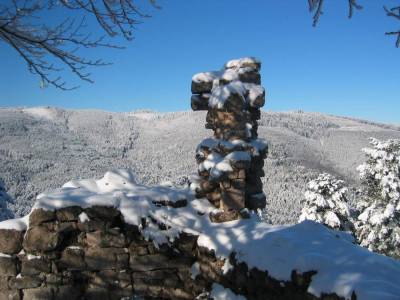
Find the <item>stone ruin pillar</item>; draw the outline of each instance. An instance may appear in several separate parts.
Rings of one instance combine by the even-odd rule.
[[[261,178],[265,175],[263,170],[264,160],[267,155],[268,148],[266,143],[257,138],[258,121],[260,117],[260,108],[265,104],[265,91],[261,84],[260,70],[261,62],[254,58],[242,58],[227,62],[221,71],[200,73],[193,76],[191,88],[192,93],[191,106],[194,111],[207,110],[207,115],[205,128],[214,130],[214,137],[205,139],[197,146],[196,155],[199,177],[196,186],[196,197],[205,197],[213,204],[224,212],[211,218],[217,222],[226,221],[243,217],[244,208],[252,210],[265,208],[266,198],[262,188]]]

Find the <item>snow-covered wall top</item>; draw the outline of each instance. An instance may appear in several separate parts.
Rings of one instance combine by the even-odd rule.
[[[229,61],[225,64],[223,69],[219,71],[204,72],[196,74],[192,77],[192,93],[195,94],[192,98],[192,109],[197,110],[196,103],[203,101],[208,102],[208,106],[214,108],[223,109],[228,103],[226,102],[238,101],[243,105],[247,105],[251,107],[258,108],[262,107],[265,102],[265,89],[260,85],[261,81],[259,71],[261,67],[261,63],[258,59],[251,57],[246,57]],[[200,94],[206,95],[202,97],[196,96]],[[206,108],[207,104],[199,106]]]
[[[323,293],[335,293],[349,300],[354,291],[358,299],[399,299],[400,291],[400,262],[384,256],[373,253],[352,243],[352,239],[346,234],[330,230],[320,224],[310,221],[291,226],[272,226],[261,222],[255,213],[250,219],[239,220],[218,224],[210,222],[207,214],[215,209],[204,199],[193,199],[193,193],[188,189],[179,189],[162,186],[154,187],[146,187],[136,183],[132,174],[125,170],[110,171],[100,180],[93,179],[69,182],[59,189],[39,196],[33,209],[57,210],[64,207],[75,206],[87,207],[94,206],[112,206],[119,210],[127,223],[137,225],[146,238],[153,241],[157,247],[165,243],[170,243],[184,233],[198,235],[197,245],[213,250],[218,258],[226,260],[225,270],[231,269],[228,259],[235,252],[237,262],[245,262],[249,267],[267,271],[270,276],[284,283],[290,280],[293,269],[299,272],[316,271],[308,288],[309,293],[319,296]],[[25,218],[0,222],[0,232],[11,229],[26,230],[29,215]],[[82,222],[87,220],[86,216],[81,216]],[[4,236],[0,234],[0,245]],[[165,225],[161,231],[159,224]]]

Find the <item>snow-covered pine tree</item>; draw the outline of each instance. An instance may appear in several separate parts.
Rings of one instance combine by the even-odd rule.
[[[366,148],[362,150],[367,155],[367,161],[358,167],[364,186],[362,201],[357,202],[357,208],[360,212],[357,222],[355,224],[356,229],[355,234],[359,243],[370,250],[394,257],[400,258],[400,140],[392,140],[382,141],[372,138],[370,142],[374,148]]]
[[[304,205],[299,218],[299,222],[306,220],[312,220],[324,224],[330,228],[347,231],[352,230],[353,226],[350,209],[347,203],[346,193],[347,189],[344,185],[344,181],[336,179],[332,175],[325,173],[319,175],[316,179],[309,182],[305,194]]]

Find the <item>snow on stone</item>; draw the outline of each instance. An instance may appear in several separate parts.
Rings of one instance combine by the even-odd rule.
[[[211,82],[216,79],[219,78],[220,74],[220,72],[216,72],[218,71],[214,72],[204,72],[196,74],[192,77],[192,81],[197,82]]]
[[[236,69],[247,67],[250,65],[260,65],[261,63],[259,60],[253,57],[245,57],[243,58],[230,60],[225,64],[225,68],[229,69],[230,68],[238,68]]]
[[[209,106],[211,107],[215,107],[219,109],[223,108],[226,101],[234,94],[235,94],[240,98],[243,103],[245,103],[245,100],[244,95],[246,94],[246,90],[244,85],[242,82],[238,81],[234,81],[225,85],[214,87],[211,96],[209,100]]]
[[[247,90],[248,90],[247,101],[251,107],[260,107],[264,106],[265,102],[265,90],[262,86],[255,84],[248,83],[244,84],[244,85]]]
[[[26,230],[29,219],[29,215],[25,216],[26,217],[15,219],[11,219],[0,222],[0,229],[6,229],[13,230],[22,231]]]
[[[232,69],[228,69],[224,71],[220,77],[223,80],[229,82],[234,81],[239,79],[239,75],[237,71]]]
[[[219,140],[219,145],[224,148],[230,150],[235,148],[238,147],[246,148],[248,145],[248,143],[240,139],[236,139],[234,140]]]
[[[226,288],[225,289],[222,285],[215,283],[212,286],[212,290],[210,294],[210,297],[216,300],[246,300],[246,298],[240,295],[237,295],[233,293],[230,289]]]
[[[214,251],[217,257],[227,260],[234,251],[237,262],[245,262],[249,267],[267,271],[270,276],[283,282],[290,280],[292,270],[303,272],[314,270],[318,272],[312,278],[308,291],[317,297],[323,293],[335,293],[349,300],[353,291],[357,294],[357,299],[371,300],[376,299],[384,300],[397,299],[400,294],[400,262],[371,252],[350,242],[349,235],[331,230],[320,224],[308,220],[295,225],[277,226],[262,223],[256,214],[252,214],[250,219],[238,220],[219,224],[210,222],[208,213],[216,209],[205,199],[194,199],[192,190],[161,187],[146,187],[134,182],[131,172],[120,170],[108,172],[101,180],[86,180],[70,182],[54,192],[44,193],[38,198],[34,208],[42,208],[51,210],[74,205],[85,207],[99,205],[113,206],[121,211],[125,222],[138,226],[144,236],[156,245],[172,242],[182,232],[198,235],[198,245]],[[160,200],[177,201],[183,197],[188,200],[188,206],[176,209],[166,206],[158,206],[153,202]],[[164,224],[167,230],[160,230],[157,224]],[[214,291],[220,293],[221,289],[217,286]],[[0,222],[0,229],[4,227],[5,222]],[[144,218],[146,226],[141,226]],[[228,290],[225,295],[231,295]]]
[[[231,172],[233,171],[232,164],[236,162],[243,161],[250,161],[251,158],[249,153],[245,151],[234,151],[225,156],[225,157],[215,152],[211,152],[204,161],[200,163],[198,168],[200,172],[201,171],[209,170],[212,177],[216,178],[220,177],[224,173]]]
[[[80,213],[78,217],[80,222],[83,223],[88,222],[86,221],[90,221],[90,219],[86,213],[85,212],[81,212],[83,213]]]
[[[252,148],[252,155],[256,156],[260,154],[261,151],[265,151],[268,147],[268,143],[262,139],[256,139],[249,141],[251,142],[246,142],[240,139],[230,140],[226,140],[211,138],[206,138],[197,146],[196,151],[198,155],[203,156],[202,151],[204,149],[214,150],[218,150],[218,148],[230,150],[235,149],[233,148],[240,149],[245,149]]]
[[[228,272],[234,268],[234,266],[230,263],[230,259],[228,257],[226,260],[225,258],[224,265],[222,267],[222,271],[224,275],[228,273]]]
[[[202,148],[214,149],[220,142],[222,140],[211,138],[205,138],[207,139],[203,139],[202,141],[197,147],[196,151],[198,151]]]
[[[232,162],[243,161],[250,161],[251,159],[251,157],[249,153],[245,151],[234,151],[225,156],[225,160],[234,161]]]
[[[28,260],[41,259],[41,256],[34,255],[32,254],[28,254],[27,257]]]

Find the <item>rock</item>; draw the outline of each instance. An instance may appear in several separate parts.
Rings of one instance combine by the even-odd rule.
[[[19,231],[11,229],[0,229],[0,253],[7,254],[16,254],[20,252],[22,248],[22,244],[24,235],[24,232]]]
[[[137,256],[139,256],[148,255],[149,253],[148,247],[146,246],[136,245],[134,244],[129,247],[129,251],[130,255]]]
[[[193,111],[209,110],[208,109],[208,101],[210,97],[210,94],[193,94],[191,98],[191,107]]]
[[[154,255],[139,256],[135,256],[131,255],[129,263],[130,267],[134,272],[141,271],[150,271],[158,269],[169,269],[173,268],[175,269],[187,267],[191,268],[190,267],[192,263],[192,259],[187,257],[172,257],[162,254],[152,254]]]
[[[246,177],[246,170],[242,169],[238,169],[240,170],[234,170],[234,171],[229,173],[228,175],[228,179],[245,179]]]
[[[197,298],[196,295],[193,294],[189,292],[179,288],[168,288],[163,290],[162,296],[166,298],[173,299],[191,300],[192,299],[199,299],[201,298]]]
[[[17,274],[17,264],[16,266],[17,261],[16,258],[12,257],[10,257],[0,256],[0,276],[16,276]]]
[[[90,220],[99,220],[105,222],[109,222],[113,223],[114,222],[120,217],[120,213],[117,209],[113,207],[97,206],[93,206],[88,208],[87,209],[86,207],[85,212],[88,216]]]
[[[243,189],[237,189],[233,187],[230,188],[222,191],[221,198],[221,204],[223,209],[227,211],[230,210],[235,210],[239,211],[245,207],[245,194]]]
[[[60,244],[62,240],[62,235],[58,232],[57,232],[53,226],[48,226],[41,225],[35,226],[29,228],[27,232],[23,243],[24,249],[28,252],[36,253],[37,252],[45,252],[55,250]]]
[[[46,259],[42,257],[40,258],[36,258],[30,259],[26,258],[22,259],[21,266],[21,273],[23,276],[28,275],[37,275],[43,272],[44,273],[49,273],[51,270],[51,266],[50,262]]]
[[[58,286],[64,283],[64,284],[68,282],[63,282],[63,277],[61,273],[57,274],[50,273],[45,275],[45,280],[46,286]]]
[[[128,268],[129,257],[129,253],[127,248],[100,248],[94,247],[96,248],[92,248],[86,249],[85,254],[85,261],[89,270],[101,270],[116,269],[120,270]]]
[[[53,288],[43,287],[39,287],[41,288],[35,288],[27,289],[23,291],[24,295],[24,300],[26,299],[33,300],[53,300],[54,290]]]
[[[29,227],[34,226],[36,226],[46,222],[54,221],[56,218],[55,212],[53,211],[41,209],[36,209],[32,211],[29,217]]]
[[[216,72],[203,72],[205,73],[200,73],[193,76],[191,84],[191,92],[194,94],[205,94],[210,93],[213,87],[213,83],[218,77],[218,73]]]
[[[178,249],[182,251],[186,254],[193,255],[193,252],[197,244],[197,242],[198,236],[188,234],[183,232],[184,233],[181,233],[178,239],[174,242],[174,246]]]
[[[21,276],[19,277],[13,277],[9,279],[9,287],[12,289],[26,289],[38,287],[42,284],[43,280],[43,279],[38,276]]]
[[[61,285],[63,286],[58,286],[54,291],[54,299],[59,300],[78,300],[82,299],[83,292],[81,291],[79,287],[71,285]]]
[[[18,300],[22,299],[21,294],[22,293],[18,290],[0,290],[0,299],[3,300]]]
[[[109,300],[111,296],[109,290],[106,288],[101,288],[94,286],[89,286],[86,290],[84,294],[84,299],[87,300],[98,300],[100,299]]]
[[[131,255],[130,258],[129,264],[131,269],[135,272],[142,271],[149,271],[159,269],[164,269],[168,268],[168,265],[169,257],[165,255],[161,254],[153,254],[155,255],[137,256]]]
[[[312,276],[318,273],[315,271],[310,271],[303,273],[299,273],[293,270],[291,274],[291,279],[293,283],[297,288],[302,290],[305,292],[306,292],[312,280]]]
[[[200,181],[200,187],[201,191],[205,193],[209,193],[211,192],[218,187],[218,183],[213,181],[205,180],[204,179]]]
[[[246,189],[246,194],[251,195],[255,194],[259,194],[263,192],[263,187],[262,182],[260,177],[256,177],[248,176],[246,179],[246,186],[245,191]]]
[[[135,293],[135,294],[140,295],[138,296],[144,295],[148,296],[151,299],[155,299],[153,298],[159,299],[161,298],[161,294],[163,287],[162,283],[163,281],[162,279],[158,280],[152,280],[144,278],[139,278],[133,281],[133,286]]]
[[[58,224],[57,228],[57,232],[60,233],[68,235],[68,234],[79,231],[78,227],[76,222],[70,221],[66,222],[62,222]]]
[[[243,212],[236,210],[228,210],[230,211],[223,210],[225,211],[220,211],[212,213],[210,213],[209,217],[212,222],[215,223],[220,223],[227,222],[240,219],[244,219],[249,218],[249,215],[244,212]]]
[[[115,229],[111,229],[104,231],[100,231],[100,230],[92,232],[86,234],[86,243],[88,247],[99,247],[104,248],[108,247],[123,248],[127,245],[125,237],[116,227]]]
[[[250,68],[254,69],[258,71],[261,69],[261,62],[257,59],[253,57],[244,57],[246,58],[234,59],[229,61],[225,64],[225,68],[227,69],[231,69],[233,68],[237,69]]]
[[[72,207],[68,207],[57,210],[56,214],[57,218],[58,221],[63,222],[78,221],[79,217],[79,215],[82,211],[82,208],[78,206],[70,206]]]
[[[258,85],[262,84],[261,83],[261,77],[257,69],[253,68],[244,68],[240,70],[238,75],[241,82],[257,84]]]
[[[262,209],[264,209],[266,205],[266,197],[264,193],[258,193],[260,194],[255,194],[247,196],[246,199],[246,207],[253,210]]]
[[[175,208],[179,208],[187,206],[187,200],[185,199],[179,199],[175,201],[163,200],[155,200],[151,202],[157,206],[167,206]]]
[[[132,296],[133,292],[132,281],[131,275],[125,270],[120,271],[110,270],[107,270],[98,272],[94,273],[91,273],[88,280],[89,286],[96,287],[102,289],[104,288],[109,290],[112,294],[117,295],[121,298],[123,296],[127,297]]]
[[[59,259],[58,265],[60,269],[73,270],[84,270],[86,269],[86,265],[85,261],[84,256],[85,253],[83,249],[76,247],[68,247],[62,252],[60,260]]]
[[[4,290],[8,290],[9,288],[8,283],[9,277],[7,276],[0,276],[0,291]],[[2,299],[1,296],[0,299]]]
[[[80,222],[77,223],[77,227],[80,231],[85,232],[90,232],[99,230],[104,231],[112,227],[112,224],[113,223],[100,220],[88,220],[90,221],[82,222],[84,223]]]

